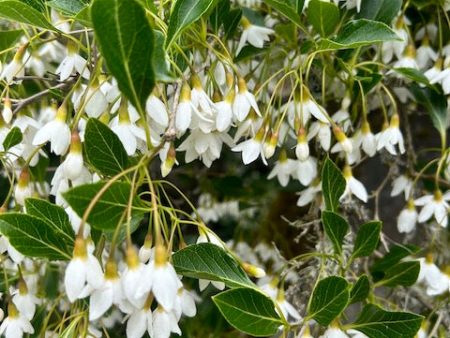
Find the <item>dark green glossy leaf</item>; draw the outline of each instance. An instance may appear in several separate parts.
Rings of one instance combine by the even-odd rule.
[[[342,246],[343,240],[348,231],[349,227],[348,222],[344,218],[337,214],[331,211],[326,211],[326,210],[322,212],[322,221],[324,228],[325,232],[332,243],[335,251],[339,256],[342,252]]]
[[[249,288],[237,288],[222,292],[215,296],[213,296],[213,300],[226,320],[235,328],[247,334],[258,337],[264,337],[271,336],[277,333],[278,329],[283,323],[275,310],[275,305],[271,299],[257,290]]]
[[[363,18],[370,19],[383,22],[390,25],[392,21],[397,15],[400,9],[402,4],[402,0],[361,0],[361,9],[357,16]]]
[[[367,304],[363,309],[359,317],[356,322],[350,325],[350,327],[363,333],[370,338],[414,338],[422,323],[423,317],[412,313],[404,312],[388,312],[377,306],[372,304]]]
[[[46,2],[47,5],[61,12],[66,15],[72,15],[72,16],[77,14],[90,3],[86,0],[52,0]]]
[[[331,276],[319,281],[314,290],[311,297],[308,312],[308,318],[317,320],[315,321],[324,326],[328,326],[336,317],[340,315],[347,305],[349,300],[349,286],[347,282],[344,278],[336,276]]]
[[[178,0],[176,1],[169,19],[169,24],[166,39],[166,48],[169,48],[176,38],[177,39],[181,32],[199,19],[209,10],[216,4],[217,0]]]
[[[399,74],[415,82],[426,85],[426,86],[430,86],[430,85],[429,81],[421,71],[413,68],[393,68],[394,71]]]
[[[202,243],[189,246],[173,254],[172,257],[173,264],[178,273],[190,277],[223,282],[229,287],[254,287],[254,285],[240,266],[226,251],[211,243]]]
[[[377,273],[385,271],[397,263],[402,259],[408,256],[416,254],[420,249],[418,247],[410,245],[398,245],[392,247],[386,255],[382,258],[376,261],[374,265],[371,268],[371,272],[376,274]]]
[[[107,126],[98,120],[93,118],[88,120],[85,132],[85,143],[84,143],[87,160],[102,174],[108,176],[113,176],[127,168],[129,164],[128,157],[122,143],[116,134]]]
[[[3,147],[5,151],[6,151],[18,144],[22,141],[23,137],[21,130],[17,127],[13,127],[9,132],[3,142]]]
[[[416,281],[420,271],[420,263],[417,261],[407,261],[405,262],[400,262],[386,270],[384,278],[377,283],[377,285],[382,285],[390,287],[400,286],[409,286],[413,285]]]
[[[321,179],[322,177],[322,190],[325,202],[326,209],[332,211],[337,211],[339,203],[339,199],[345,191],[346,183],[345,179],[342,174],[338,167],[328,158],[326,158],[322,170]]]
[[[297,25],[301,25],[301,20],[297,10],[289,1],[283,0],[264,0],[267,4],[276,10],[295,24]]]
[[[322,39],[319,44],[319,49],[324,50],[333,50],[353,48],[370,45],[380,42],[395,40],[399,40],[399,38],[392,29],[383,23],[364,19],[349,21],[342,29],[342,31],[333,39]]]
[[[367,275],[362,275],[357,281],[352,288],[350,292],[350,299],[349,304],[352,304],[357,302],[364,301],[367,297],[370,291],[370,284],[369,279]]]
[[[44,258],[51,260],[67,260],[71,259],[72,253],[72,248],[67,246],[65,242],[61,240],[59,232],[55,231],[53,227],[41,219],[30,215],[17,213],[8,213],[0,215],[0,233],[7,237],[11,245],[18,251],[24,255],[29,257]]]
[[[356,238],[352,255],[353,258],[359,257],[368,256],[375,250],[378,245],[381,230],[382,226],[382,223],[378,221],[373,221],[363,224],[359,229]]]
[[[115,182],[104,192],[95,204],[87,219],[87,221],[91,226],[100,230],[110,231],[116,229],[124,213],[127,209],[131,192],[131,184],[124,182]],[[103,187],[106,182],[97,182],[97,183],[82,185],[71,189],[62,195],[79,217],[83,217],[84,213],[93,199]],[[131,217],[137,217],[146,211],[138,197],[133,197]]]
[[[109,69],[112,75],[116,78],[120,90],[140,112],[144,111],[145,103],[153,88],[155,82],[154,78],[153,61],[154,41],[153,32],[146,16],[144,8],[134,0],[95,0],[91,6],[91,18],[98,44]]]
[[[154,35],[155,41],[153,57],[153,67],[155,74],[155,80],[165,82],[170,82],[174,80],[173,76],[170,72],[169,67],[167,63],[167,58],[166,53],[164,47],[164,40],[165,42],[164,35],[160,31],[154,30]]]
[[[311,0],[308,5],[307,12],[308,21],[309,21],[315,30],[317,32],[323,37],[329,36],[330,34],[334,32],[340,20],[340,12],[338,7],[334,3],[320,0]]]

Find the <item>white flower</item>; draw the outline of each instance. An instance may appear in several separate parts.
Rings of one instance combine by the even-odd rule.
[[[348,330],[347,333],[351,335],[352,338],[369,338],[368,336],[359,331],[352,329]]]
[[[251,24],[248,18],[242,17],[241,22],[244,29],[242,33],[238,47],[236,52],[237,54],[240,52],[247,42],[251,45],[258,48],[263,48],[265,42],[270,40],[269,35],[273,34],[274,30],[264,27]]]
[[[440,273],[439,277],[433,280],[433,282],[429,284],[429,285],[427,289],[427,295],[432,296],[440,295],[447,292],[450,292],[450,277],[448,274],[444,273]]]
[[[166,248],[161,245],[156,245],[154,259],[149,262],[142,277],[147,283],[147,285],[142,285],[137,291],[138,294],[145,294],[151,290],[157,301],[163,308],[169,311],[173,309],[178,290],[182,285],[172,265],[167,260]]]
[[[411,196],[411,192],[413,187],[413,182],[409,178],[404,175],[401,175],[392,181],[392,190],[390,196],[392,197],[400,195],[403,191],[405,199],[409,198]]]
[[[152,338],[169,338],[172,332],[181,335],[181,331],[178,325],[178,321],[173,311],[168,312],[160,306],[153,312],[153,333]]]
[[[83,239],[78,237],[75,241],[74,248],[74,254],[72,259],[67,266],[64,278],[65,289],[70,302],[74,302],[78,298],[83,295],[83,291],[87,285],[96,288],[100,288],[103,278],[103,273],[99,262],[92,253],[88,253],[86,241]]]
[[[191,91],[188,85],[184,84],[181,90],[180,100],[177,107],[175,117],[175,125],[177,130],[183,133],[188,129],[191,124],[192,118],[193,113],[196,113],[196,109],[191,99]]]
[[[150,118],[151,118],[157,123],[163,127],[167,127],[169,123],[168,111],[164,103],[157,97],[153,94],[151,94],[147,100],[146,103],[146,111]]]
[[[256,112],[258,116],[262,116],[259,109],[255,98],[253,94],[248,91],[246,82],[243,78],[239,78],[238,83],[238,92],[235,96],[233,104],[232,110],[237,120],[241,122],[245,120],[249,113],[252,107],[255,112]]]
[[[85,95],[85,104],[84,109],[88,116],[91,117],[97,118],[104,113],[108,106],[108,102],[105,95],[101,90],[97,83],[94,82],[92,85],[90,85]]]
[[[78,53],[78,46],[74,44],[70,39],[67,45],[67,55],[61,63],[56,70],[56,74],[60,74],[60,81],[64,81],[68,79],[72,75],[73,71],[78,72],[83,78],[88,79],[90,75],[89,69],[87,67],[87,61],[82,57]]]
[[[299,198],[297,201],[297,206],[302,207],[307,205],[313,201],[316,196],[321,190],[321,186],[320,182],[317,182],[317,184],[314,183],[310,186],[303,190],[299,193]]]
[[[378,151],[384,148],[393,155],[397,155],[397,152],[394,146],[398,145],[400,153],[403,154],[405,151],[403,136],[399,128],[399,118],[398,114],[394,114],[391,119],[389,126],[385,128],[376,136],[377,140],[377,151]]]
[[[235,152],[242,152],[242,159],[244,164],[246,165],[256,160],[262,152],[263,150],[261,139],[262,138],[257,136],[261,134],[259,131],[258,134],[255,138],[251,138],[247,140],[240,143],[231,149]]]
[[[291,318],[295,320],[296,321],[300,321],[301,317],[297,310],[294,308],[292,304],[288,302],[285,298],[284,291],[283,289],[279,289],[277,294],[276,301],[283,315],[286,319]]]
[[[347,165],[346,165],[343,170],[343,174],[346,180],[346,187],[344,192],[340,199],[342,200],[347,196],[354,195],[359,199],[364,202],[367,202],[368,198],[368,195],[366,190],[363,184],[353,176],[351,168]]]
[[[151,337],[155,337],[153,333],[153,316],[150,307],[142,309],[136,309],[130,316],[127,322],[126,332],[127,338],[141,338],[145,334],[146,330]]]
[[[347,137],[344,132],[337,126],[333,128],[333,130],[334,134],[338,142],[331,148],[331,153],[335,153],[338,152],[343,151],[347,154],[351,154],[353,150],[353,146],[351,140],[347,138]]]
[[[36,296],[29,292],[25,281],[21,280],[19,283],[19,289],[13,293],[12,301],[16,307],[20,314],[20,315],[25,317],[26,319],[31,320],[34,316],[36,309],[36,304],[40,304],[40,300]]]
[[[377,143],[375,135],[371,132],[370,126],[368,122],[366,120],[362,125],[358,140],[355,142],[357,147],[358,147],[362,145],[362,148],[366,154],[370,157],[374,156],[376,152],[377,148]]]
[[[325,151],[329,151],[331,144],[331,133],[330,126],[328,123],[324,123],[319,121],[312,123],[309,129],[308,137],[308,141],[317,136],[321,146]]]
[[[304,128],[300,128],[298,132],[297,140],[297,144],[295,148],[295,153],[297,157],[300,161],[306,161],[308,158],[310,154],[309,146],[306,137],[306,132]]]
[[[437,54],[430,45],[428,37],[424,39],[423,38],[421,46],[417,49],[417,62],[418,66],[422,69],[427,67],[429,65],[430,61],[436,61],[438,56]]]
[[[433,78],[430,81],[431,84],[439,83],[442,85],[444,93],[446,95],[450,94],[450,66],[449,66],[444,70],[443,70]]]
[[[308,186],[314,179],[317,175],[317,161],[314,157],[310,156],[306,161],[297,160],[295,165],[296,167],[294,172],[293,175],[294,178],[298,179],[303,186]]]
[[[430,254],[425,258],[419,258],[420,266],[420,270],[416,283],[423,283],[428,286],[429,286],[436,282],[439,278],[441,274],[441,272],[438,267],[434,264],[432,255]]]
[[[408,44],[408,33],[404,27],[404,20],[403,16],[400,16],[397,21],[394,31],[400,39],[399,41],[391,41],[383,42],[382,47],[382,59],[385,64],[389,63],[392,59],[395,54],[398,59],[402,56],[404,50]]]
[[[276,163],[274,167],[268,176],[268,179],[272,179],[276,176],[281,186],[286,187],[289,182],[290,176],[295,172],[296,161],[288,158],[287,157],[285,150],[282,150],[279,160]]]
[[[67,112],[66,109],[65,104],[59,107],[59,108],[55,119],[45,124],[42,128],[38,130],[33,139],[32,144],[36,146],[43,144],[50,141],[51,145],[51,151],[58,155],[62,155],[66,153],[68,148],[70,144],[71,137],[71,133],[69,128],[66,123]]]
[[[235,93],[233,89],[231,89],[223,101],[217,102],[216,105],[217,112],[216,119],[216,127],[219,132],[225,131],[229,129],[232,123],[233,115],[232,106],[235,97]]]
[[[146,271],[148,267],[139,261],[139,258],[133,246],[126,250],[126,259],[127,265],[121,276],[122,287],[125,295],[129,302],[137,308],[142,308],[145,302],[147,296],[145,290],[151,290],[151,280],[147,280],[142,277],[148,275]]]
[[[346,3],[346,5],[347,9],[351,9],[356,8],[356,10],[359,14],[361,6],[361,4],[362,0],[347,0]]]
[[[10,243],[7,237],[3,236],[0,236],[0,253],[3,253],[7,251],[9,257],[13,262],[17,264],[21,263],[24,259],[24,256],[13,247]]]
[[[405,50],[403,55],[399,60],[394,63],[393,67],[396,68],[408,68],[419,69],[419,67],[416,61],[416,54],[415,47],[412,45],[408,45]],[[400,76],[401,78],[401,75],[397,75]]]
[[[399,232],[402,233],[408,233],[412,231],[415,227],[417,222],[418,215],[413,202],[411,199],[408,203],[408,204],[407,208],[404,208],[400,213],[397,220],[397,227]]]
[[[29,320],[20,313],[19,313],[14,305],[10,303],[8,306],[8,317],[4,320],[0,326],[0,335],[4,335],[5,338],[22,338],[25,333],[34,334],[34,329]]]
[[[33,186],[30,181],[30,175],[29,170],[25,168],[21,171],[18,182],[15,188],[14,193],[15,200],[18,205],[25,205],[25,199],[31,197],[34,191],[34,190]]]
[[[300,104],[301,104],[300,108],[303,115],[304,116],[309,116],[311,115],[321,122],[328,124],[330,123],[327,115],[325,109],[314,101],[309,91],[306,87],[303,87],[301,102]]]
[[[349,338],[349,336],[343,331],[340,328],[331,326],[327,329],[322,337],[323,338]]]
[[[174,311],[177,319],[179,320],[182,314],[183,314],[189,317],[193,317],[196,315],[195,294],[194,294],[187,290],[182,287],[180,287],[177,293],[177,296],[175,300]]]
[[[69,153],[62,164],[65,177],[71,180],[76,180],[82,173],[84,167],[83,154],[82,156],[81,143],[80,138],[78,132],[73,132],[71,138],[71,145]]]
[[[21,46],[16,53],[12,61],[6,65],[3,69],[0,74],[0,80],[4,79],[8,84],[17,84],[21,83],[21,80],[13,81],[13,77],[23,77],[25,73],[25,70],[23,62],[24,57],[27,46],[28,48],[28,43]],[[0,69],[1,71],[1,64]]]
[[[3,105],[2,116],[5,122],[8,124],[11,122],[13,116],[13,112],[11,106],[11,101],[7,96],[4,100]]]
[[[443,227],[447,227],[448,222],[448,218],[449,204],[446,202],[450,201],[450,191],[446,192],[443,196],[441,190],[436,190],[434,195],[426,195],[419,198],[415,200],[415,205],[423,206],[420,212],[417,220],[421,223],[428,221],[433,215],[437,223]]]

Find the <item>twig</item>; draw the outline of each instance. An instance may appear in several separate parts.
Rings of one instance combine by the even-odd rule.
[[[68,87],[74,83],[76,79],[76,77],[75,77],[70,79],[70,80],[66,82],[60,83],[57,85],[37,93],[29,97],[19,101],[14,105],[12,106],[14,107],[13,114],[15,114],[19,112],[24,107],[37,101],[42,97],[47,95],[52,91],[58,89],[64,89]]]
[[[440,310],[439,315],[432,330],[429,335],[430,338],[434,337],[435,336],[437,337],[436,333],[443,318],[443,312],[441,311]]]
[[[169,124],[167,129],[165,133],[164,134],[164,139],[168,142],[170,142],[174,140],[176,136],[175,119],[176,112],[179,102],[180,95],[182,86],[180,82],[178,82],[178,83],[174,85],[176,87],[174,97],[172,110],[169,110]]]

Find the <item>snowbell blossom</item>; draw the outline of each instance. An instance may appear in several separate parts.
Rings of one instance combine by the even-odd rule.
[[[364,202],[367,202],[368,198],[368,195],[366,189],[362,183],[353,176],[350,166],[346,165],[343,170],[343,174],[346,181],[346,187],[344,192],[342,196],[341,195],[341,200],[345,198],[347,196],[354,195],[359,199]]]
[[[65,81],[71,76],[74,71],[78,72],[84,79],[89,79],[90,73],[87,67],[87,61],[83,57],[79,55],[78,46],[74,44],[70,39],[67,45],[67,54],[56,70],[56,74],[60,74],[60,81]]]
[[[241,23],[243,27],[243,31],[237,49],[236,54],[238,54],[246,44],[247,42],[251,45],[258,48],[263,48],[265,42],[270,40],[269,35],[273,34],[274,30],[265,27],[254,25],[246,18],[242,16]]]
[[[392,155],[397,155],[397,151],[395,147],[397,144],[400,153],[403,154],[405,151],[404,141],[403,136],[399,128],[399,124],[400,122],[398,114],[394,114],[391,118],[389,125],[384,127],[384,128],[381,132],[377,134],[376,139],[377,137],[377,151],[378,151],[384,148]]]
[[[417,222],[418,216],[418,214],[414,205],[414,201],[410,200],[409,199],[407,207],[402,210],[399,215],[397,221],[397,228],[400,233],[408,233],[414,230],[415,227]]]
[[[15,305],[9,302],[8,307],[8,317],[5,318],[0,326],[0,335],[4,335],[5,338],[21,338],[27,333],[32,334],[34,333],[34,329],[29,320],[20,313],[18,311]]]
[[[447,227],[448,222],[448,218],[449,206],[448,201],[450,201],[450,190],[444,194],[439,190],[436,190],[433,195],[426,195],[419,198],[415,200],[415,205],[422,206],[421,210],[418,217],[418,220],[421,224],[427,221],[433,216],[438,224],[443,227]]]
[[[239,122],[244,121],[250,112],[251,108],[255,111],[258,116],[262,116],[259,109],[255,98],[253,94],[248,91],[246,82],[243,78],[239,78],[238,83],[238,93],[235,95],[232,110],[234,115]]]

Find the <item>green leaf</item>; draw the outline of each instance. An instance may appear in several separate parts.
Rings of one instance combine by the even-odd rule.
[[[13,127],[8,133],[3,142],[3,147],[5,151],[9,151],[8,150],[21,142],[23,138],[20,128],[16,127]]]
[[[60,240],[64,241],[68,246],[73,246],[75,235],[68,216],[63,208],[47,201],[40,199],[32,198],[28,198],[25,202],[26,211],[29,215],[37,217],[46,222],[48,226],[51,226],[55,233],[59,236]]]
[[[420,328],[423,318],[423,317],[416,314],[405,312],[392,312],[386,311],[376,305],[370,304],[366,304],[356,322],[348,326],[351,328],[359,331],[371,338],[413,338]]]
[[[169,19],[169,24],[167,32],[166,43],[166,48],[169,48],[174,41],[181,33],[185,29],[190,25],[196,21],[216,4],[216,0],[176,0],[174,7]]]
[[[87,160],[101,173],[107,176],[113,176],[119,173],[128,167],[129,163],[128,157],[122,143],[116,134],[107,126],[98,120],[93,118],[88,120],[85,132],[85,143],[84,143]]]
[[[393,68],[393,71],[409,79],[418,83],[423,84],[430,87],[430,83],[427,77],[419,70],[412,68]]]
[[[445,136],[448,127],[447,118],[447,101],[445,96],[441,93],[433,89],[429,88],[423,88],[418,86],[414,84],[409,88],[415,97],[418,104],[423,106],[427,111],[430,115],[434,126],[439,132],[443,136]]]
[[[6,50],[7,49],[13,46],[19,38],[24,32],[23,30],[9,30],[7,31],[0,31],[0,51]]]
[[[24,255],[29,257],[44,258],[51,260],[67,260],[71,259],[72,253],[72,248],[68,246],[62,241],[59,233],[55,231],[53,227],[39,218],[30,215],[17,213],[7,213],[0,215],[0,233],[7,237],[11,245],[18,251]]]
[[[174,78],[170,72],[167,62],[167,58],[166,53],[164,47],[164,35],[160,31],[154,30],[153,32],[155,40],[153,58],[153,67],[155,74],[155,80],[163,82],[169,82],[174,81]]]
[[[363,275],[359,277],[359,278],[352,288],[350,292],[350,299],[349,304],[352,304],[360,301],[364,301],[367,297],[369,295],[370,289],[370,284],[369,279],[367,275]]]
[[[414,254],[418,252],[420,248],[410,245],[396,245],[391,248],[387,254],[382,258],[376,261],[374,265],[370,268],[372,274],[376,275],[385,271],[397,263],[402,259],[406,257]]]
[[[283,323],[275,310],[275,305],[271,299],[257,290],[249,288],[237,288],[222,292],[212,297],[214,302],[227,321],[235,328],[247,334],[258,337],[264,337],[271,336],[277,333],[278,329]]]
[[[144,8],[134,0],[95,0],[91,6],[91,19],[99,47],[110,71],[117,81],[120,90],[140,112],[144,111],[145,103],[153,88],[154,82],[153,58],[154,42],[153,32],[148,21]]]
[[[363,18],[370,19],[383,22],[390,25],[393,20],[400,10],[402,4],[402,0],[361,0],[361,9],[357,16]]]
[[[295,24],[297,25],[301,25],[301,20],[296,8],[293,7],[288,1],[284,0],[264,0],[267,4],[279,12]]]
[[[364,19],[349,21],[342,29],[342,31],[333,39],[322,39],[319,44],[319,49],[324,50],[333,50],[355,48],[375,44],[375,43],[393,40],[399,40],[399,38],[392,29],[383,23]]]
[[[333,3],[328,2],[320,0],[310,0],[307,11],[307,16],[309,21],[315,30],[317,32],[323,37],[327,36],[334,32],[340,20],[340,12],[338,7]]]
[[[88,5],[89,1],[85,0],[53,0],[51,1],[47,1],[46,4],[51,7],[67,15],[72,15],[72,16],[77,14],[84,8]]]
[[[400,286],[409,286],[413,285],[416,281],[420,271],[420,263],[417,261],[407,261],[405,262],[401,262],[391,267],[385,271],[385,275],[383,279],[378,282],[377,285],[382,285],[390,287]]]
[[[54,27],[53,27],[45,17],[39,11],[28,5],[22,2],[14,0],[4,0],[0,2],[0,17],[10,20],[14,22],[18,22],[41,28],[47,29],[53,31],[59,31]]]
[[[236,31],[239,23],[242,17],[242,9],[238,8],[230,10],[229,14],[225,17],[223,21],[224,31],[224,36],[227,40],[228,39],[232,37]]]
[[[322,221],[324,228],[325,232],[331,241],[333,245],[335,252],[340,255],[342,252],[342,246],[343,240],[348,231],[349,227],[348,222],[344,218],[337,214],[331,211],[326,211],[326,210],[322,212]]]
[[[113,182],[101,196],[95,204],[87,219],[87,221],[91,226],[100,230],[110,231],[116,229],[124,213],[127,209],[131,191],[131,184],[124,182]],[[83,185],[73,188],[62,195],[79,217],[83,217],[85,211],[88,207],[92,200],[103,187],[107,183],[102,181],[96,183]],[[145,211],[139,198],[135,197],[132,203],[132,216],[142,215]]]
[[[342,174],[338,167],[327,157],[324,163],[321,176],[322,182],[322,190],[325,202],[326,209],[332,211],[337,211],[339,203],[339,199],[345,191],[346,183],[345,179]]]
[[[89,6],[85,6],[78,14],[75,15],[74,19],[81,23],[83,25],[87,27],[92,27],[92,22],[90,14],[90,8]]]
[[[233,288],[238,287],[254,287],[254,285],[240,266],[226,251],[211,243],[202,243],[191,245],[173,254],[172,257],[173,264],[178,273],[185,276],[223,282],[229,287]]]
[[[358,231],[356,238],[352,255],[353,258],[359,257],[368,256],[375,250],[378,245],[381,230],[382,226],[382,223],[378,221],[374,221],[363,224]]]
[[[332,276],[324,279],[319,282],[314,289],[310,302],[308,312],[308,319],[314,319],[323,326],[328,326],[336,317],[340,315],[347,305],[349,300],[349,285],[344,278],[336,276]]]

